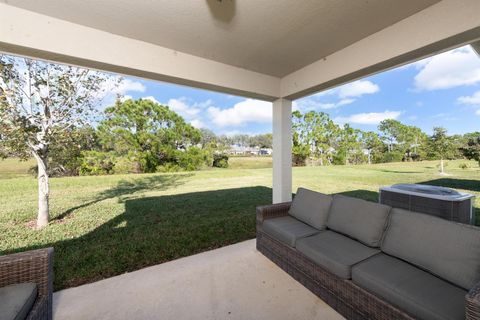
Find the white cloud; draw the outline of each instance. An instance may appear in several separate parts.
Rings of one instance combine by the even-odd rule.
[[[357,98],[367,94],[372,94],[378,92],[380,89],[378,85],[368,80],[358,80],[339,87],[327,90],[299,100],[294,105],[294,109],[302,111],[321,110],[335,109],[355,102]],[[333,102],[326,102],[322,100],[329,96],[334,96],[337,101]]]
[[[400,116],[402,112],[398,111],[391,111],[385,110],[387,111],[376,113],[378,112],[353,114],[353,115],[346,117],[337,117],[333,120],[338,123],[351,123],[358,124],[377,125],[382,121],[388,119],[396,119]]]
[[[356,100],[350,98],[342,99],[335,103],[324,103],[317,100],[313,98],[304,98],[293,102],[293,110],[299,110],[303,112],[307,111],[316,110],[325,110],[334,109],[346,105],[353,103]]]
[[[167,104],[170,108],[172,110],[184,117],[189,118],[193,117],[199,114],[201,110],[196,104],[190,105],[188,104],[186,99],[184,98],[181,98],[177,99],[170,99],[167,103]]]
[[[472,96],[462,96],[457,99],[458,102],[463,104],[474,105],[480,105],[480,91],[476,91]]]
[[[344,98],[359,97],[366,94],[372,94],[377,92],[380,90],[379,86],[367,80],[358,80],[351,83],[349,83],[338,88],[338,96],[343,99]]]
[[[343,99],[339,101],[336,105],[337,107],[340,106],[347,105],[352,103],[356,100],[355,99],[347,98],[345,99]]]
[[[317,93],[312,97],[319,97],[333,95],[337,95],[340,99],[349,98],[356,98],[366,94],[372,94],[377,92],[381,89],[378,85],[368,80],[358,80],[353,82],[342,85],[338,87]]]
[[[169,106],[170,109],[183,117],[187,119],[192,119],[191,123],[195,122],[197,124],[204,123],[197,119],[193,119],[194,118],[199,115],[201,111],[211,105],[212,101],[211,100],[207,100],[203,102],[198,102],[190,103],[189,99],[185,97],[173,98],[169,99],[167,103],[163,103],[159,101],[153,96],[146,96],[141,99],[146,99],[154,102],[160,104]]]
[[[475,114],[479,116],[480,116],[480,109],[476,111]]]
[[[132,79],[125,78],[120,81],[120,82],[116,88],[114,88],[115,93],[124,94],[128,92],[144,92],[146,91],[146,87],[140,82],[131,80]]]
[[[204,122],[198,119],[193,119],[195,120],[190,121],[190,124],[194,127],[198,129],[201,129],[206,127],[207,126],[203,123]]]
[[[480,82],[480,59],[474,51],[469,46],[440,54],[428,59],[422,64],[420,64],[420,72],[415,76],[414,80],[415,88],[419,90],[433,90],[453,88],[458,86],[471,85]]]
[[[222,109],[212,106],[207,109],[212,122],[217,125],[222,127],[229,126],[242,126],[248,123],[266,123],[272,121],[272,110],[271,103],[252,99],[247,99],[236,104],[232,107],[227,109]]]

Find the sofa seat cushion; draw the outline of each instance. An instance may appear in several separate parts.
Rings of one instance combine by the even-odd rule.
[[[326,231],[307,238],[299,239],[296,245],[297,250],[306,256],[320,266],[341,278],[346,279],[351,279],[351,270],[352,266],[380,252],[379,250],[365,246],[359,242],[332,231]]]
[[[327,223],[328,228],[358,240],[368,246],[373,247],[379,247],[385,228],[387,224],[390,207],[388,206],[359,199],[338,195],[334,196]]]
[[[37,296],[37,285],[33,283],[22,283],[20,284],[15,284],[0,288],[0,318],[3,320],[24,320],[33,306]]]
[[[290,216],[281,217],[270,219],[264,220],[262,227],[263,231],[272,237],[294,248],[298,239],[310,236],[319,233],[320,231]]]
[[[292,202],[289,214],[301,221],[310,225],[319,230],[323,230],[326,229],[326,224],[332,200],[332,196],[302,188],[298,188],[297,192]]]
[[[382,298],[402,310],[416,318],[428,320],[429,319],[465,319],[465,298],[467,291],[441,279],[408,263],[382,253],[370,258],[353,267],[352,270],[352,276],[353,282],[368,291]]]
[[[480,281],[480,228],[472,226],[449,221],[429,215],[398,209],[392,209],[391,217],[382,246],[382,251],[390,255],[404,260],[468,290]]]

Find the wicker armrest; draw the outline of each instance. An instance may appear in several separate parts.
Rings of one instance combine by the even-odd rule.
[[[18,283],[22,283],[29,282],[37,284],[39,300],[46,299],[49,317],[47,318],[51,319],[53,284],[53,248],[46,248],[2,256],[0,256],[0,287]]]
[[[479,320],[480,318],[480,282],[479,282],[467,293],[466,298],[466,319],[475,319]]]
[[[288,215],[288,212],[290,208],[291,204],[291,202],[286,202],[282,203],[274,204],[270,205],[260,206],[256,208],[256,214],[257,224],[262,222],[266,219],[267,219],[284,216]]]

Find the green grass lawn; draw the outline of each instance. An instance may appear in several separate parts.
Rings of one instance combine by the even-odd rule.
[[[250,169],[271,168],[272,166],[272,157],[268,157],[264,156],[260,157],[255,157],[251,156],[253,157],[229,157],[229,169]]]
[[[98,280],[104,278],[255,237],[255,206],[269,203],[271,199],[271,168],[251,169],[260,166],[271,166],[271,159],[244,158],[249,163],[243,164],[236,158],[237,162],[228,169],[216,169],[187,173],[127,175],[57,178],[51,179],[51,201],[52,223],[46,228],[37,232],[27,226],[36,217],[36,180],[25,173],[31,164],[18,164],[14,160],[0,161],[0,254],[50,246],[55,246],[55,290]],[[294,187],[302,186],[327,193],[339,192],[377,202],[379,186],[397,183],[427,183],[451,187],[477,195],[476,212],[480,216],[480,170],[474,162],[451,161],[446,168],[448,176],[438,175],[437,162],[403,163],[362,166],[299,167],[293,169]],[[459,163],[469,163],[470,169],[459,169]]]

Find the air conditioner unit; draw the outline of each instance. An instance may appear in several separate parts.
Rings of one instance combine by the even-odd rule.
[[[397,184],[395,185],[380,188],[380,195],[379,202],[388,205],[392,207],[405,209],[411,211],[425,213],[449,220],[467,224],[475,224],[475,216],[473,208],[474,200],[475,196],[467,193],[461,193],[452,189],[443,187],[417,184]]]

